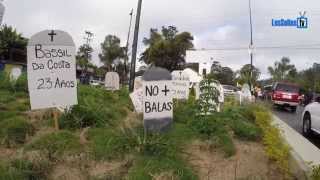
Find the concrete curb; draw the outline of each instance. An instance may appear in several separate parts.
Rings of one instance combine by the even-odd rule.
[[[283,138],[286,142],[291,148],[291,150],[289,160],[290,170],[299,180],[302,179],[310,179],[307,177],[309,177],[311,170],[311,166],[314,165],[320,165],[320,149],[319,149],[304,137],[289,126],[284,122],[279,119],[276,115],[273,115],[274,125],[275,125],[281,130]]]

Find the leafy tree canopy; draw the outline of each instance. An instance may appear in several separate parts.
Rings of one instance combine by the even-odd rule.
[[[0,58],[2,57],[6,59],[10,58],[9,57],[10,51],[12,49],[16,49],[25,50],[27,45],[28,40],[27,39],[22,37],[22,34],[17,32],[13,27],[5,25],[4,25],[0,27]]]
[[[290,59],[287,57],[283,57],[280,61],[276,61],[274,65],[274,67],[268,67],[268,70],[274,81],[290,80],[294,80],[296,78],[297,74],[297,70],[293,64],[290,64]]]
[[[150,29],[150,38],[144,38],[143,42],[148,48],[141,54],[140,60],[149,65],[154,65],[160,67],[166,68],[170,71],[177,70],[181,69],[185,63],[186,50],[194,48],[193,43],[192,44],[193,39],[192,35],[188,32],[183,32],[179,33],[178,29],[172,25],[167,27],[163,27],[160,33],[157,29]]]
[[[216,79],[217,80],[222,84],[230,85],[234,85],[235,74],[231,68],[227,67],[223,67],[219,62],[215,61],[212,66],[211,69],[211,74],[212,78]]]
[[[120,43],[121,43],[120,39],[116,36],[112,35],[107,35],[105,38],[104,42],[102,43],[101,44],[102,53],[98,55],[102,63],[104,63],[104,65],[110,69],[111,69],[112,65],[117,60],[126,56],[125,53],[125,47],[121,47]]]

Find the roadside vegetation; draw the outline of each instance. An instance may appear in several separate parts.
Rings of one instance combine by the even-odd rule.
[[[133,107],[130,101],[128,91],[124,89],[116,92],[108,92],[99,87],[79,86],[78,91],[79,104],[59,116],[60,130],[56,132],[53,127],[51,111],[46,110],[42,111],[30,112],[25,76],[21,76],[17,81],[12,83],[6,79],[9,78],[1,73],[0,90],[0,140],[1,144],[0,149],[5,154],[0,154],[0,179],[62,179],[59,175],[63,170],[74,175],[86,179],[137,179],[141,180],[162,179],[201,179],[199,171],[190,161],[189,146],[195,142],[200,142],[207,147],[208,152],[217,151],[226,159],[231,159],[237,155],[237,142],[246,142],[263,143],[267,154],[271,160],[270,164],[275,162],[284,174],[288,175],[288,148],[281,142],[280,133],[276,128],[271,125],[271,117],[268,109],[260,105],[245,105],[241,106],[233,99],[228,99],[220,112],[211,112],[206,116],[201,115],[202,109],[192,92],[188,101],[174,101],[174,122],[170,131],[163,134],[156,134],[145,132],[142,123],[142,116],[133,113]]]

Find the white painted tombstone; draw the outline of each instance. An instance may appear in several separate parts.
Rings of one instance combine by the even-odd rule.
[[[147,131],[160,132],[165,131],[169,129],[172,123],[173,119],[173,98],[171,90],[172,88],[172,78],[170,72],[165,69],[161,68],[153,67],[145,72],[143,76],[143,102],[144,122],[144,126]]]
[[[188,99],[189,95],[190,79],[188,74],[182,71],[174,71],[171,73],[172,77],[172,88],[173,98],[178,99]]]
[[[140,76],[138,77],[136,77],[134,81],[134,90],[136,90],[142,88],[143,84],[142,77]]]
[[[1,3],[1,0],[0,1],[0,24],[1,26],[2,22],[5,10],[5,6]]]
[[[139,89],[135,90],[130,95],[131,100],[135,108],[135,111],[138,113],[143,113],[143,89],[141,86]]]
[[[15,67],[11,69],[10,76],[10,80],[13,81],[17,80],[20,76],[22,73],[22,68],[18,67]]]
[[[64,107],[77,104],[77,89],[76,72],[75,49],[75,45],[71,36],[66,32],[58,30],[45,30],[33,35],[29,41],[27,48],[28,63],[28,67],[27,71],[28,75],[28,85],[30,97],[31,109],[38,109],[56,107]]]
[[[119,83],[120,79],[118,73],[114,72],[109,72],[106,74],[105,81],[105,86],[107,90],[115,91],[120,89],[120,87]]]
[[[248,84],[244,84],[242,87],[240,95],[240,104],[246,101],[251,102],[252,100],[252,95],[250,91],[250,88]]]

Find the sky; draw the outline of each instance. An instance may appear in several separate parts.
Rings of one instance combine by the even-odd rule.
[[[194,37],[194,44],[196,49],[205,49],[205,56],[220,62],[224,66],[228,66],[235,70],[250,62],[248,50],[250,39],[248,0],[143,0],[139,39],[139,53],[145,48],[142,43],[143,37],[148,37],[150,28],[160,28],[164,26],[175,25],[181,31],[189,31]],[[93,32],[94,36],[92,43],[94,49],[93,60],[96,64],[99,64],[100,45],[103,41],[106,35],[111,34],[120,37],[123,47],[126,43],[131,9],[136,10],[138,0],[10,0],[5,0],[3,3],[6,7],[3,23],[14,27],[27,38],[38,32],[47,29],[58,29],[68,32],[73,38],[78,47],[85,42],[83,37],[86,30]],[[283,56],[289,57],[298,70],[311,67],[314,62],[320,63],[320,0],[252,0],[252,10],[254,53],[254,65],[262,71],[261,79],[269,77],[267,67],[272,65]],[[271,27],[272,19],[296,19],[301,11],[306,11],[309,25],[308,29],[299,29],[292,27]],[[130,41],[130,48],[132,44],[133,27]],[[205,57],[203,61],[208,61]]]

